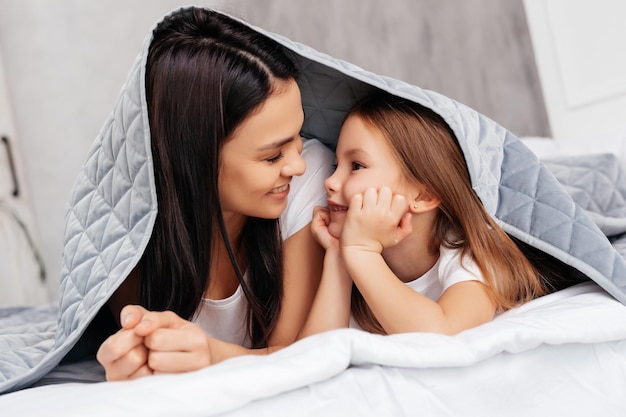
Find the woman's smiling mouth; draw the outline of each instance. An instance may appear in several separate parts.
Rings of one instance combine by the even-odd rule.
[[[285,184],[285,185],[278,187],[275,188],[270,191],[271,194],[276,194],[284,192],[288,190],[289,188],[289,183]]]

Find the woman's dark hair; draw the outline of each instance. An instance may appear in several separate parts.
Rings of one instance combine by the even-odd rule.
[[[279,315],[282,296],[282,243],[277,219],[248,218],[238,241],[232,242],[226,230],[218,193],[218,176],[222,146],[231,138],[238,126],[272,94],[278,80],[296,79],[297,69],[279,44],[229,17],[209,10],[188,7],[169,17],[154,30],[146,68],[146,86],[158,207],[158,213],[151,238],[139,264],[139,298],[142,305],[149,310],[172,310],[187,320],[193,318],[208,286],[213,249],[219,240],[223,240],[240,284],[249,303],[248,330],[254,347],[265,347]],[[248,278],[245,283],[235,255],[236,250],[245,254]]]

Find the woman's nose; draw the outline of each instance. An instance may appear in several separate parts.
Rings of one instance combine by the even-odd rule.
[[[283,175],[286,177],[299,176],[304,173],[306,168],[306,164],[304,160],[299,152],[290,152],[288,159],[283,167]]]

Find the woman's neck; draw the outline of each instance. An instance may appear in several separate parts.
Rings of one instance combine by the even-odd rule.
[[[242,214],[238,213],[223,213],[223,217],[226,228],[231,242],[237,242],[239,239],[248,217]],[[219,241],[221,241],[221,237],[218,237]]]
[[[205,298],[216,299],[223,299],[228,297],[234,293],[239,285],[237,274],[233,266],[225,243],[222,238],[221,234],[217,233],[213,245],[209,275],[209,284],[205,294]],[[241,272],[245,272],[247,266],[244,251],[239,249],[237,243],[239,241],[245,223],[246,217],[241,215],[224,215],[225,224],[236,261]]]

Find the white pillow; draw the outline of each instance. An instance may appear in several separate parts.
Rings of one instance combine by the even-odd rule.
[[[522,137],[521,139],[524,144],[529,147],[532,152],[540,159],[561,156],[563,152],[559,149],[559,145],[555,139],[546,137]]]
[[[607,153],[612,153],[616,155],[626,164],[626,131],[624,134],[608,136],[594,138],[585,142],[570,142],[565,139],[558,139],[547,137],[539,137],[529,136],[520,138],[539,159],[571,155],[577,155]]]

